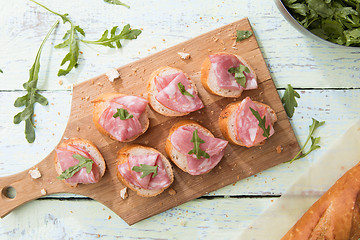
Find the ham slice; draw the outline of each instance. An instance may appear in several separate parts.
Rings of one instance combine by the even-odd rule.
[[[63,171],[79,163],[79,160],[75,159],[73,156],[74,154],[78,154],[84,157],[88,158],[93,159],[87,151],[78,146],[73,145],[69,145],[65,148],[57,148],[56,151],[58,161],[61,167],[62,172]],[[91,183],[95,183],[99,181],[100,176],[99,172],[99,168],[95,161],[93,161],[92,169],[90,173],[87,173],[85,167],[82,168],[71,177],[64,180],[68,183],[74,184],[75,183],[82,183],[86,184]]]
[[[215,74],[218,86],[222,89],[237,90],[244,90],[257,89],[257,81],[255,75],[252,73],[243,72],[246,78],[246,87],[244,88],[238,83],[236,81],[234,74],[228,72],[228,69],[234,67],[239,67],[240,64],[244,65],[237,57],[231,54],[217,54],[209,56],[212,68]]]
[[[140,155],[130,155],[128,162],[118,165],[118,169],[120,173],[124,178],[128,182],[140,188],[152,190],[161,189],[168,187],[171,183],[171,182],[165,168],[160,155],[157,153],[150,153],[152,154]],[[144,164],[152,166],[158,166],[157,170],[157,174],[154,178],[152,173],[143,178],[141,178],[142,172],[136,172],[131,169],[135,166],[140,166],[140,164]]]
[[[176,150],[183,154],[187,157],[188,172],[192,175],[199,175],[204,173],[215,167],[219,163],[223,156],[228,142],[224,140],[206,135],[201,132],[201,130],[198,130],[198,136],[206,142],[200,144],[200,149],[204,151],[209,154],[210,158],[201,157],[201,159],[197,159],[195,154],[190,155],[187,153],[194,148],[194,144],[191,141],[193,133],[196,129],[195,127],[185,125],[178,128],[172,134],[170,139],[173,146]]]
[[[163,105],[168,108],[172,110],[184,113],[188,112],[192,112],[200,109],[204,107],[203,103],[199,97],[195,92],[189,79],[181,71],[181,73],[169,75],[169,78],[164,79],[164,77],[160,78],[156,78],[155,81],[156,86],[161,86],[159,89],[163,87],[158,93],[155,98]],[[178,87],[178,83],[182,83],[184,86],[186,91],[193,95],[194,97],[183,95],[180,91]],[[170,76],[174,77],[170,82]],[[161,79],[161,82],[159,83],[156,82]],[[167,84],[165,87],[165,82]]]
[[[155,80],[155,83],[157,91],[159,92],[167,86],[173,80],[181,73],[179,72],[173,74],[162,76],[157,76]]]
[[[99,120],[99,124],[108,132],[115,138],[120,141],[124,141],[133,137],[143,132],[143,127],[139,121],[141,114],[145,111],[148,101],[140,97],[132,96],[124,96],[122,97],[116,98],[110,101],[110,105],[102,114]],[[134,115],[131,119],[122,120],[118,117],[114,118],[113,115],[121,108],[126,109],[130,115]]]
[[[257,107],[253,101],[247,96],[241,103],[237,110],[235,119],[236,125],[236,139],[242,141],[246,147],[251,147],[261,142],[267,138],[263,136],[263,129],[258,126],[259,122],[253,114],[250,109],[251,108],[259,112],[261,118],[266,117],[265,127],[270,126],[270,136],[274,134],[274,129],[271,122],[271,118],[269,113],[266,107],[260,106],[262,107]]]

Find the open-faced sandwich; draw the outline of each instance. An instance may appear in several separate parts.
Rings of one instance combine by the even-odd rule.
[[[72,187],[76,187],[78,183],[86,184],[93,183],[97,183],[101,179],[104,174],[106,169],[106,165],[104,160],[101,154],[95,145],[91,142],[87,140],[79,138],[71,138],[61,143],[55,150],[55,169],[59,175],[57,178],[64,181],[67,184]]]
[[[275,133],[273,126],[277,119],[275,112],[267,105],[259,102],[253,101],[248,97],[241,101],[235,102],[228,105],[221,113],[219,119],[219,126],[222,133],[225,138],[232,143],[237,145],[249,147],[256,146],[263,144],[265,140]]]
[[[204,107],[204,105],[200,98],[199,98],[195,83],[181,70],[179,69],[166,66],[167,67],[162,67],[152,73],[149,80],[147,87],[148,100],[151,107],[157,112],[166,116],[183,116],[200,109]]]
[[[228,143],[227,141],[217,138],[207,129],[193,121],[184,120],[177,123],[170,129],[169,135],[166,141],[166,147],[165,149],[167,154],[174,163],[182,170],[192,175],[201,175],[210,172],[220,161],[224,155],[226,147]]]
[[[244,59],[239,56],[233,54],[221,52],[216,54],[210,55],[204,60],[201,70],[201,81],[204,87],[209,93],[220,96],[227,97],[238,97],[242,94],[243,90],[249,90],[257,88],[257,78],[255,72],[251,67]]]
[[[106,135],[115,140],[122,142],[128,142],[134,140],[148,129],[149,121],[146,109],[148,101],[142,97],[126,95],[118,93],[108,93],[101,95],[93,101],[94,105],[93,117],[93,121],[96,127],[102,134]]]
[[[140,145],[128,145],[119,150],[117,157],[117,175],[120,181],[139,195],[143,197],[152,197],[158,195],[171,185],[174,179],[172,167],[170,163],[165,156],[155,149]]]

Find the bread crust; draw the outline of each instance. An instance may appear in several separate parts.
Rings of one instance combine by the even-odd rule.
[[[176,72],[183,72],[186,77],[191,83],[194,90],[197,95],[199,93],[198,92],[195,84],[188,75],[188,74],[182,71],[181,69],[175,68],[168,66],[163,66],[156,70],[150,75],[147,86],[147,93],[148,101],[152,109],[156,112],[162,115],[167,116],[183,116],[187,115],[192,112],[184,112],[186,113],[176,111],[168,108],[163,105],[155,99],[155,95],[156,96],[158,92],[156,89],[155,82],[155,78],[162,73],[167,71]]]
[[[120,141],[114,137],[99,124],[99,120],[103,112],[110,106],[109,103],[112,99],[123,96],[127,96],[129,95],[118,93],[106,93],[99,96],[94,100],[91,102],[94,104],[93,115],[93,122],[97,130],[104,135],[109,137],[112,139],[120,142]],[[146,108],[145,110],[141,115],[139,120],[143,128],[142,132],[139,134],[131,138],[121,142],[130,142],[134,140],[146,132],[149,126],[149,122],[147,110]]]
[[[64,141],[57,146],[57,148],[66,148],[67,145],[83,146],[87,146],[92,149],[91,150],[95,152],[97,156],[97,159],[95,156],[91,155],[93,157],[97,164],[99,168],[99,182],[105,173],[106,169],[106,164],[104,159],[95,144],[88,140],[81,138],[71,138]],[[54,163],[56,172],[57,172],[59,176],[63,171],[61,168],[60,164],[58,161],[58,157],[56,151],[55,152]],[[62,180],[65,184],[71,187],[77,187],[78,183],[72,184],[73,183],[68,183],[64,180]],[[88,149],[83,149],[86,150]]]
[[[116,166],[117,170],[117,176],[118,178],[124,185],[137,193],[137,195],[144,197],[153,197],[160,194],[172,184],[174,180],[174,176],[170,162],[167,159],[162,153],[153,148],[137,144],[129,144],[120,149],[117,154],[117,162]],[[122,176],[118,170],[118,166],[122,164],[127,163],[130,155],[131,151],[139,149],[139,148],[145,150],[149,152],[154,152],[160,154],[161,158],[163,161],[166,171],[171,182],[169,186],[161,189],[156,190],[152,190],[142,189],[130,183]]]
[[[231,103],[225,107],[220,114],[219,118],[218,119],[219,128],[221,132],[225,139],[229,141],[230,143],[241,146],[245,146],[245,144],[240,140],[238,140],[231,136],[232,130],[230,129],[232,125],[231,120],[232,115],[235,114],[240,105],[242,101],[238,101],[238,102]],[[263,103],[257,102],[258,101],[253,101],[256,106],[261,107],[266,107],[270,113],[271,119],[272,124],[273,124],[277,121],[277,117],[274,110],[269,106]],[[263,145],[265,142],[265,140],[257,144],[253,146],[256,146]]]
[[[223,97],[236,98],[241,96],[242,92],[237,90],[238,91],[227,90],[230,91],[226,94],[223,94],[219,92],[217,92],[213,89],[211,88],[209,83],[210,79],[209,80],[209,75],[211,68],[211,62],[209,56],[207,56],[203,62],[202,64],[201,71],[201,82],[204,88],[211,94]],[[238,58],[242,63],[244,65],[249,68],[250,71],[255,77],[257,80],[257,76],[255,72],[246,60],[241,57],[241,56],[225,52],[219,52],[211,55],[232,55]],[[216,79],[212,80],[215,81]]]
[[[206,128],[194,121],[190,120],[183,120],[174,124],[169,131],[169,134],[166,140],[165,147],[165,151],[167,155],[176,166],[183,171],[189,173],[189,172],[186,165],[184,166],[178,162],[178,160],[173,155],[174,150],[173,146],[171,142],[171,136],[178,128],[182,126],[187,125],[193,126],[200,130],[205,134],[209,136],[214,137],[214,135]],[[205,174],[211,171],[213,169],[209,169],[208,171],[202,174],[201,175]],[[176,151],[177,153],[175,154],[182,154]]]

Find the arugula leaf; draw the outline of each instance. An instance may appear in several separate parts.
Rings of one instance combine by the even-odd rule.
[[[140,164],[140,166],[134,166],[132,169],[133,171],[138,172],[143,172],[143,173],[140,178],[143,178],[152,173],[153,173],[152,178],[153,178],[158,175],[157,170],[158,166],[157,165],[153,166],[148,165],[144,164]]]
[[[130,119],[133,118],[133,115],[130,115],[126,109],[120,108],[121,109],[117,109],[117,111],[113,116],[113,118],[119,117],[122,120]]]
[[[71,177],[80,170],[85,167],[88,174],[91,172],[93,164],[94,163],[92,159],[87,158],[78,154],[75,154],[71,156],[79,161],[79,163],[63,171],[57,178],[58,179],[62,180],[67,179]]]
[[[236,32],[237,38],[236,37],[236,42],[239,42],[243,40],[247,39],[253,35],[254,34],[250,31],[246,30],[245,31],[241,30],[237,30]]]
[[[251,73],[250,72],[249,68],[241,64],[240,63],[239,67],[233,67],[228,69],[229,74],[230,73],[234,73],[235,75],[235,79],[244,89],[246,86],[246,77],[244,73],[244,72],[249,73]]]
[[[300,96],[293,88],[289,83],[288,85],[281,100],[284,106],[284,108],[289,118],[290,118],[293,116],[295,109],[298,105],[296,100],[295,97],[298,98],[300,98]]]
[[[320,137],[313,137],[313,135],[316,129],[325,124],[325,120],[320,122],[313,118],[312,119],[312,125],[309,126],[309,133],[306,141],[304,145],[299,152],[294,158],[289,161],[291,163],[296,160],[300,159],[306,156],[316,149],[320,148],[320,146],[318,145],[320,141]],[[303,152],[310,139],[311,141],[311,145],[308,151],[304,153],[305,152]]]
[[[27,94],[23,96],[16,99],[14,103],[14,107],[20,107],[25,106],[25,109],[14,116],[14,123],[18,125],[21,121],[25,121],[25,137],[29,143],[33,143],[35,140],[35,133],[33,121],[34,109],[34,104],[39,103],[42,105],[47,105],[48,103],[47,99],[43,96],[38,93],[37,85],[38,79],[38,75],[40,68],[40,58],[43,47],[45,43],[53,31],[56,27],[60,21],[56,21],[56,22],[51,28],[42,42],[35,58],[34,63],[29,71],[29,80],[23,84],[24,90],[26,88]]]
[[[2,69],[0,69],[0,73],[3,73]]]
[[[183,85],[180,81],[177,85],[182,95],[186,95],[192,97],[194,97],[192,94],[187,91],[186,90],[184,85]]]
[[[201,143],[205,143],[205,141],[201,139],[198,135],[198,130],[196,129],[193,133],[193,138],[192,136],[191,142],[194,144],[194,148],[188,152],[189,155],[194,154],[195,154],[197,159],[200,159],[202,157],[206,158],[210,158],[209,154],[202,150],[201,151],[200,145]]]
[[[114,42],[115,43],[117,48],[121,48],[122,46],[120,42],[121,39],[126,39],[130,40],[135,39],[140,35],[142,31],[139,29],[132,29],[130,28],[130,24],[126,24],[123,28],[121,32],[117,35],[116,36],[116,31],[118,27],[118,26],[113,27],[110,32],[110,36],[108,37],[109,30],[105,30],[105,31],[100,39],[95,41],[81,40],[82,42],[90,44],[93,44],[106,46],[111,48],[115,48]]]
[[[128,8],[130,8],[130,6],[126,4],[121,2],[122,1],[116,0],[104,0],[104,2],[115,5],[119,5],[124,6]]]
[[[250,109],[252,113],[258,121],[259,122],[258,126],[262,129],[263,129],[263,136],[267,138],[271,137],[270,136],[270,127],[269,125],[266,129],[265,123],[266,125],[266,117],[264,114],[264,118],[261,118],[260,114],[258,113],[259,112],[250,107]]]

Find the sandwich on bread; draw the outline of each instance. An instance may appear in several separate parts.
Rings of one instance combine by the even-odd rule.
[[[61,143],[55,150],[55,157],[54,161],[56,170],[59,175],[58,179],[62,179],[68,185],[72,187],[76,187],[80,183],[84,184],[97,183],[101,179],[104,174],[106,169],[106,165],[104,160],[101,154],[95,145],[91,142],[87,140],[80,138],[70,138]]]
[[[169,133],[166,143],[165,150],[170,159],[182,170],[192,175],[201,175],[210,172],[220,161],[224,155],[226,147],[228,143],[227,141],[217,138],[207,129],[194,121],[185,120],[174,124]]]
[[[323,240],[356,240],[360,239],[360,165],[359,163],[347,172],[316,202],[309,209],[287,233],[281,240],[300,240],[304,239]]]
[[[174,177],[172,166],[165,156],[155,149],[150,147],[132,144],[133,145],[128,145],[119,150],[117,157],[117,175],[119,180],[125,185],[134,191],[139,195],[143,197],[152,197],[161,193],[172,184]]]
[[[200,109],[204,107],[204,105],[200,98],[199,98],[195,83],[181,70],[179,69],[166,66],[167,67],[162,67],[152,73],[149,80],[147,87],[148,100],[151,107],[157,112],[166,116],[183,116]]]
[[[230,142],[237,145],[249,147],[257,146],[263,144],[264,144],[265,140],[274,134],[274,130],[273,125],[277,121],[277,117],[274,110],[267,105],[259,102],[253,101],[248,97],[241,101],[235,102],[228,105],[226,107],[221,113],[219,117],[219,127],[224,137]],[[263,120],[265,116],[265,128],[269,130],[269,136],[265,137],[264,135],[264,131],[259,125],[259,121],[252,112],[251,109],[252,109],[259,113],[260,116]]]
[[[148,101],[142,97],[126,95],[118,93],[107,93],[101,95],[93,101],[94,105],[93,116],[93,121],[96,127],[102,134],[106,135],[115,140],[122,142],[128,142],[134,140],[141,135],[148,129],[149,121],[146,109]]]
[[[202,65],[201,72],[201,81],[204,87],[209,93],[220,96],[227,97],[238,97],[242,94],[243,90],[257,89],[257,79],[255,71],[251,67],[242,57],[233,54],[222,52],[207,56]]]

